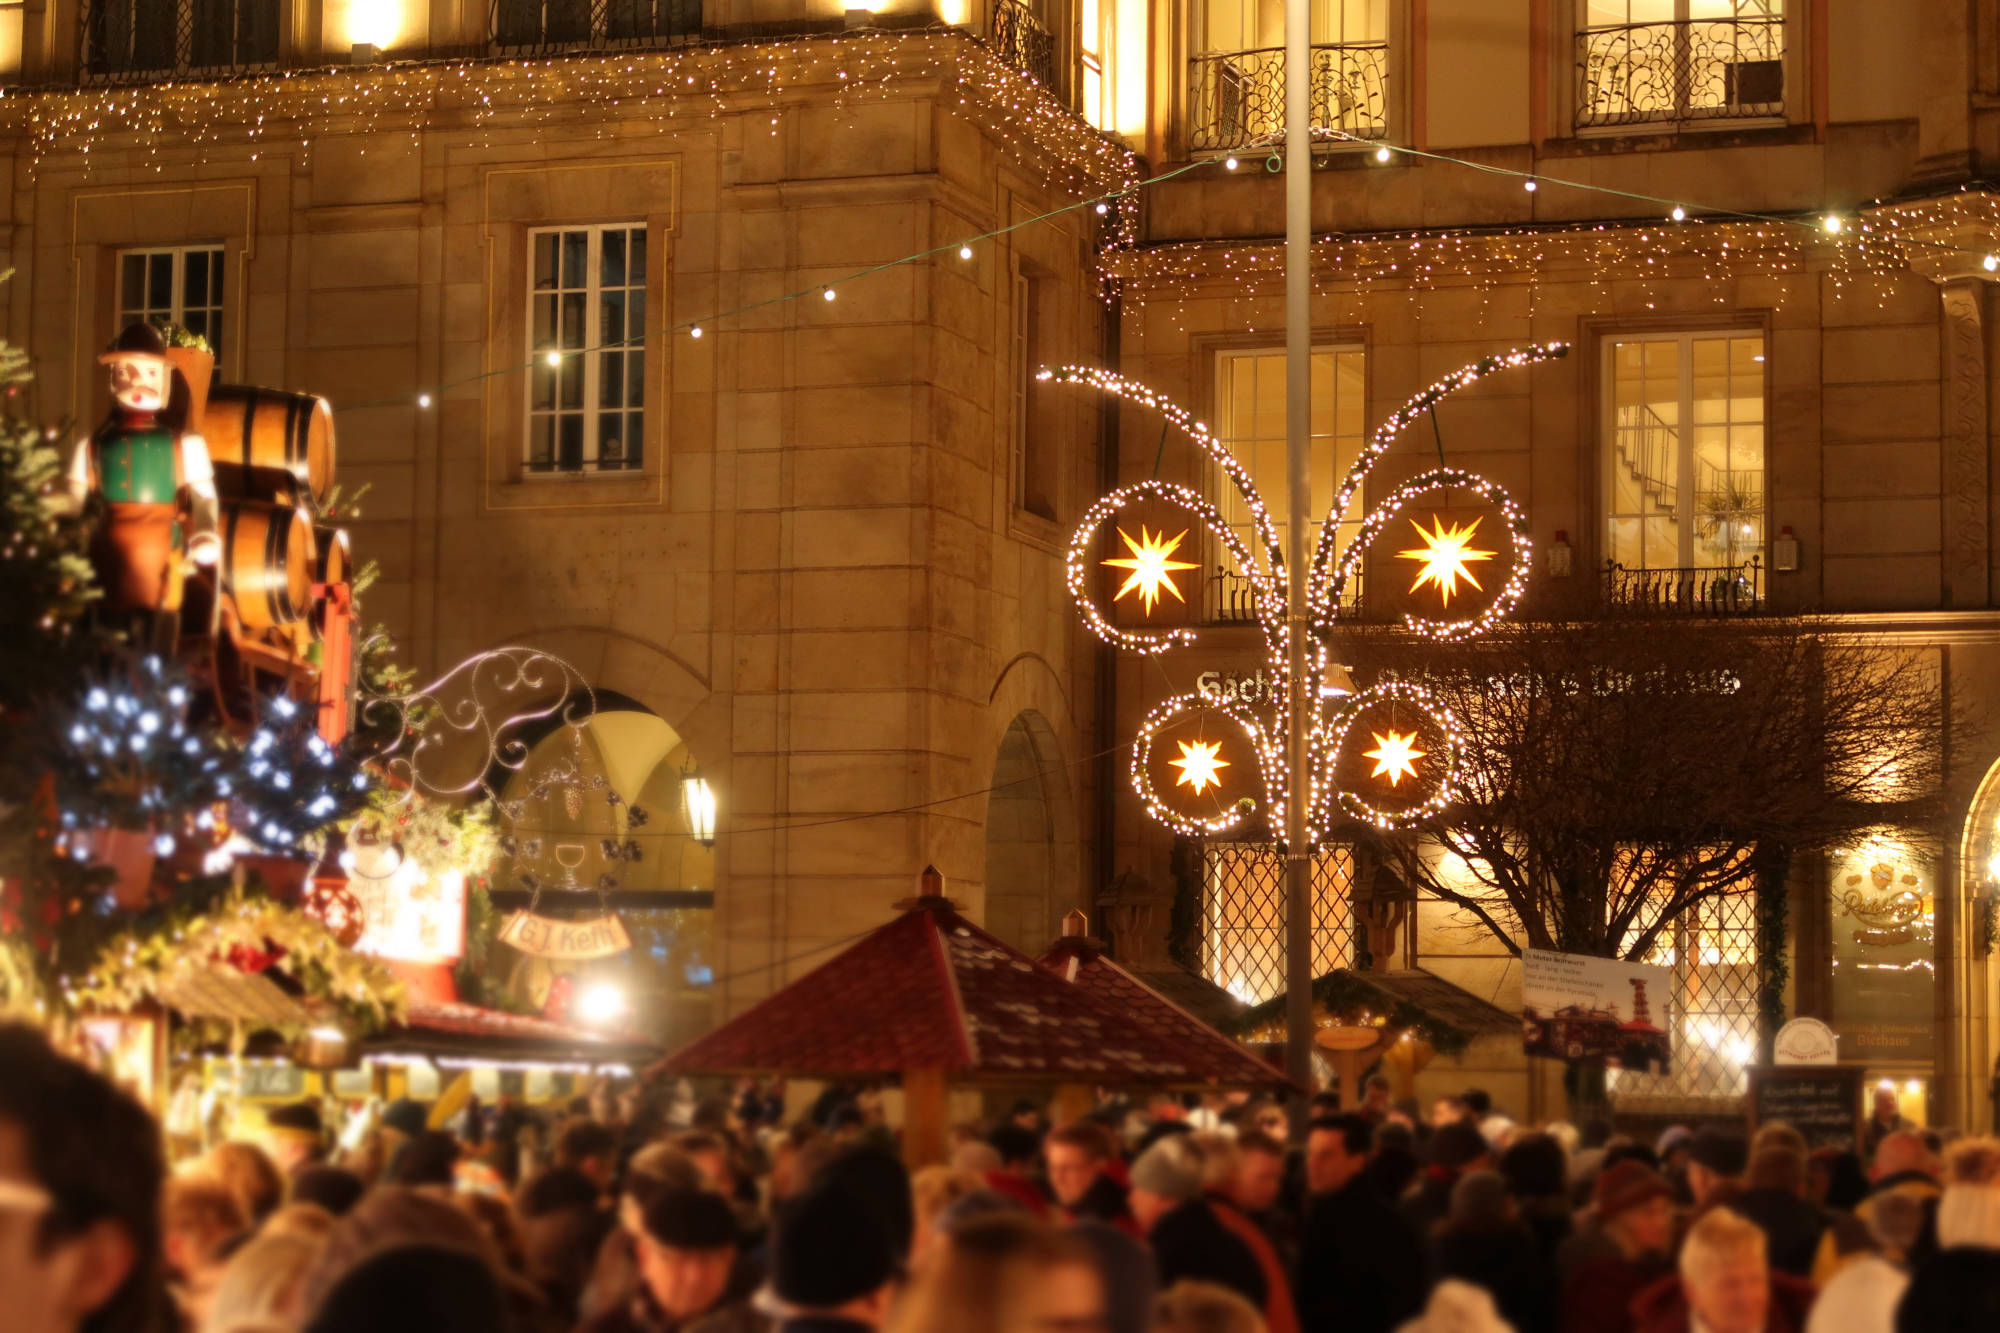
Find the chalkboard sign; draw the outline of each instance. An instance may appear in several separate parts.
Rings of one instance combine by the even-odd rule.
[[[1747,1114],[1752,1134],[1762,1124],[1779,1121],[1792,1125],[1803,1135],[1810,1151],[1822,1148],[1857,1148],[1861,1141],[1863,1069],[1857,1066],[1781,1066],[1751,1069]]]

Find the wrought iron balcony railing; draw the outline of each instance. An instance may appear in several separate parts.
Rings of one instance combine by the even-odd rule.
[[[1055,39],[1022,0],[997,0],[993,7],[989,42],[1001,59],[1041,83],[1052,92],[1059,92]]]
[[[84,0],[79,13],[77,70],[83,83],[144,82],[182,75],[218,77],[276,66],[279,58],[279,0]]]
[[[1752,19],[1698,20],[1594,28],[1578,33],[1576,125],[1580,128],[1782,116],[1784,109],[1785,21],[1780,17]]]
[[[1281,47],[1195,56],[1191,61],[1188,123],[1190,151],[1201,152],[1237,149],[1284,133],[1285,53]],[[1314,46],[1311,50],[1311,100],[1313,125],[1338,129],[1362,138],[1382,138],[1387,132],[1388,99],[1386,93],[1388,50],[1386,42]]]
[[[700,37],[703,24],[702,0],[492,0],[490,31],[494,47],[511,55],[657,47],[693,41]]]
[[[1761,555],[1736,566],[1641,569],[1629,569],[1614,561],[1607,561],[1604,571],[1604,602],[1608,610],[1652,616],[1721,617],[1758,614],[1764,610]]]

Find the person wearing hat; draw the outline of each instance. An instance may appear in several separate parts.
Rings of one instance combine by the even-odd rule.
[[[90,546],[90,558],[98,576],[105,611],[147,620],[149,633],[163,638],[177,622],[186,559],[210,567],[220,558],[219,503],[210,456],[199,432],[168,409],[191,403],[186,379],[177,379],[164,336],[148,323],[128,325],[99,360],[108,372],[113,411],[104,423],[75,445],[68,473],[70,498],[79,511],[94,492],[106,504]]]
[[[1671,1186],[1656,1172],[1639,1160],[1626,1159],[1599,1174],[1593,1194],[1597,1225],[1595,1238],[1579,1246],[1580,1258],[1573,1252],[1563,1280],[1558,1327],[1564,1333],[1629,1333],[1633,1326],[1631,1305],[1634,1298],[1669,1272],[1668,1252],[1675,1218]]]
[[[1748,1161],[1748,1146],[1742,1134],[1714,1126],[1704,1126],[1695,1132],[1689,1144],[1687,1164],[1687,1180],[1693,1208],[1697,1211],[1729,1201],[1743,1188],[1742,1178]]]
[[[697,1333],[713,1333],[760,1326],[747,1318],[748,1311],[724,1310],[729,1282],[737,1260],[739,1238],[733,1212],[724,1197],[704,1189],[667,1189],[657,1194],[645,1208],[643,1231],[636,1244],[640,1282],[632,1299],[581,1323],[578,1333]]]
[[[1236,1292],[1263,1310],[1269,1293],[1266,1276],[1253,1251],[1223,1224],[1203,1198],[1205,1159],[1187,1134],[1164,1137],[1143,1152],[1131,1165],[1129,1206],[1156,1258],[1162,1288],[1184,1279],[1212,1282]]]
[[[822,1180],[782,1206],[775,1220],[768,1297],[778,1316],[775,1333],[865,1333],[882,1327],[901,1269],[896,1240],[877,1209],[838,1182]]]
[[[322,1161],[325,1157],[326,1143],[324,1123],[318,1106],[309,1099],[275,1107],[266,1112],[266,1131],[263,1137],[263,1145],[281,1172],[290,1179],[305,1167]]]
[[[1687,1174],[1689,1155],[1694,1136],[1693,1130],[1684,1125],[1675,1124],[1662,1131],[1656,1140],[1654,1152],[1660,1163],[1659,1170],[1674,1189],[1677,1203],[1685,1207],[1693,1202],[1691,1190],[1687,1183]]]

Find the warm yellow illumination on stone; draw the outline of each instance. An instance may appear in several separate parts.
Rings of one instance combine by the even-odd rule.
[[[1410,589],[1413,594],[1429,583],[1438,589],[1442,603],[1447,607],[1461,577],[1474,589],[1484,591],[1468,566],[1493,559],[1497,552],[1468,547],[1481,521],[1476,518],[1466,525],[1452,524],[1448,530],[1441,517],[1433,515],[1433,528],[1429,532],[1413,519],[1411,525],[1425,545],[1420,548],[1408,548],[1398,552],[1398,558],[1420,561],[1423,566]]]
[[[1130,570],[1129,575],[1114,597],[1115,602],[1136,589],[1146,615],[1151,615],[1163,589],[1178,601],[1186,601],[1173,579],[1174,572],[1197,569],[1198,564],[1170,559],[1188,535],[1185,529],[1169,540],[1164,533],[1154,534],[1143,524],[1137,541],[1120,527],[1118,534],[1130,552],[1128,557],[1109,558],[1102,562],[1105,566]]]
[[[1392,729],[1386,734],[1370,732],[1378,747],[1362,755],[1376,761],[1371,777],[1379,779],[1386,776],[1392,787],[1397,786],[1403,776],[1417,777],[1415,760],[1425,756],[1427,752],[1415,748],[1417,732],[1401,733]]]
[[[1176,785],[1190,786],[1197,796],[1210,786],[1220,787],[1219,770],[1232,765],[1218,757],[1222,742],[1177,741],[1182,756],[1167,762],[1182,770]]]

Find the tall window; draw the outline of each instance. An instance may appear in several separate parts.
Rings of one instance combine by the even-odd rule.
[[[136,322],[169,321],[205,338],[217,352],[221,353],[224,251],[220,246],[191,246],[122,251],[119,256],[118,327]]]
[[[1785,0],[1580,0],[1581,18],[1577,41],[1577,123],[1579,127],[1671,123],[1715,119],[1781,116],[1784,110]]]
[[[529,344],[534,359],[528,385],[527,467],[533,472],[620,471],[641,467],[644,416],[647,240],[644,226],[622,225],[538,230],[530,234]]]
[[[1113,127],[1113,109],[1109,103],[1109,92],[1104,73],[1104,59],[1106,20],[1109,7],[1101,0],[1079,0],[1079,59],[1081,78],[1079,111],[1092,124],[1104,130]]]
[[[1012,328],[1010,346],[1013,411],[1013,482],[1016,507],[1050,521],[1056,520],[1060,478],[1057,466],[1063,454],[1061,434],[1064,424],[1059,409],[1060,398],[1034,377],[1037,370],[1053,358],[1050,352],[1058,346],[1051,323],[1060,304],[1050,299],[1051,280],[1025,271],[1015,273]]]
[[[1643,962],[1672,967],[1673,983],[1663,1019],[1671,1034],[1672,1058],[1665,1072],[1612,1071],[1606,1089],[1619,1103],[1670,1110],[1711,1108],[1747,1093],[1747,1069],[1756,1057],[1758,1033],[1758,993],[1755,894],[1739,892],[1697,903],[1658,936]],[[1633,941],[1644,927],[1635,923]]]
[[[0,0],[0,80],[11,81],[20,74],[25,23],[25,0]]]
[[[229,70],[273,65],[279,57],[279,0],[83,0],[81,31],[83,71],[86,77],[150,76],[184,70]]]
[[[1218,842],[1205,845],[1202,932],[1203,976],[1247,1004],[1258,1004],[1285,990],[1285,886],[1283,857],[1267,844]],[[1316,851],[1311,876],[1313,899],[1313,976],[1353,962],[1353,927],[1349,906],[1353,869],[1352,852],[1344,847]]]
[[[1285,356],[1282,350],[1225,351],[1218,355],[1215,427],[1218,438],[1248,471],[1275,524],[1282,551],[1290,517],[1286,449]],[[1313,410],[1310,435],[1312,532],[1308,535],[1308,552],[1327,516],[1339,483],[1358,458],[1365,442],[1365,351],[1360,348],[1315,348],[1311,362]],[[1254,553],[1258,548],[1251,513],[1233,486],[1223,479],[1216,484],[1217,504],[1225,519]],[[1359,528],[1361,516],[1357,506],[1341,539],[1341,545]]]
[[[1190,43],[1189,144],[1194,151],[1223,151],[1282,132],[1284,123],[1284,7],[1261,0],[1194,0]],[[1313,123],[1372,139],[1388,132],[1388,0],[1311,0],[1311,102]]]
[[[1715,571],[1744,568],[1764,550],[1766,511],[1765,430],[1765,343],[1760,333],[1719,332],[1620,338],[1606,342],[1605,490],[1609,560],[1625,570],[1700,569]]]

